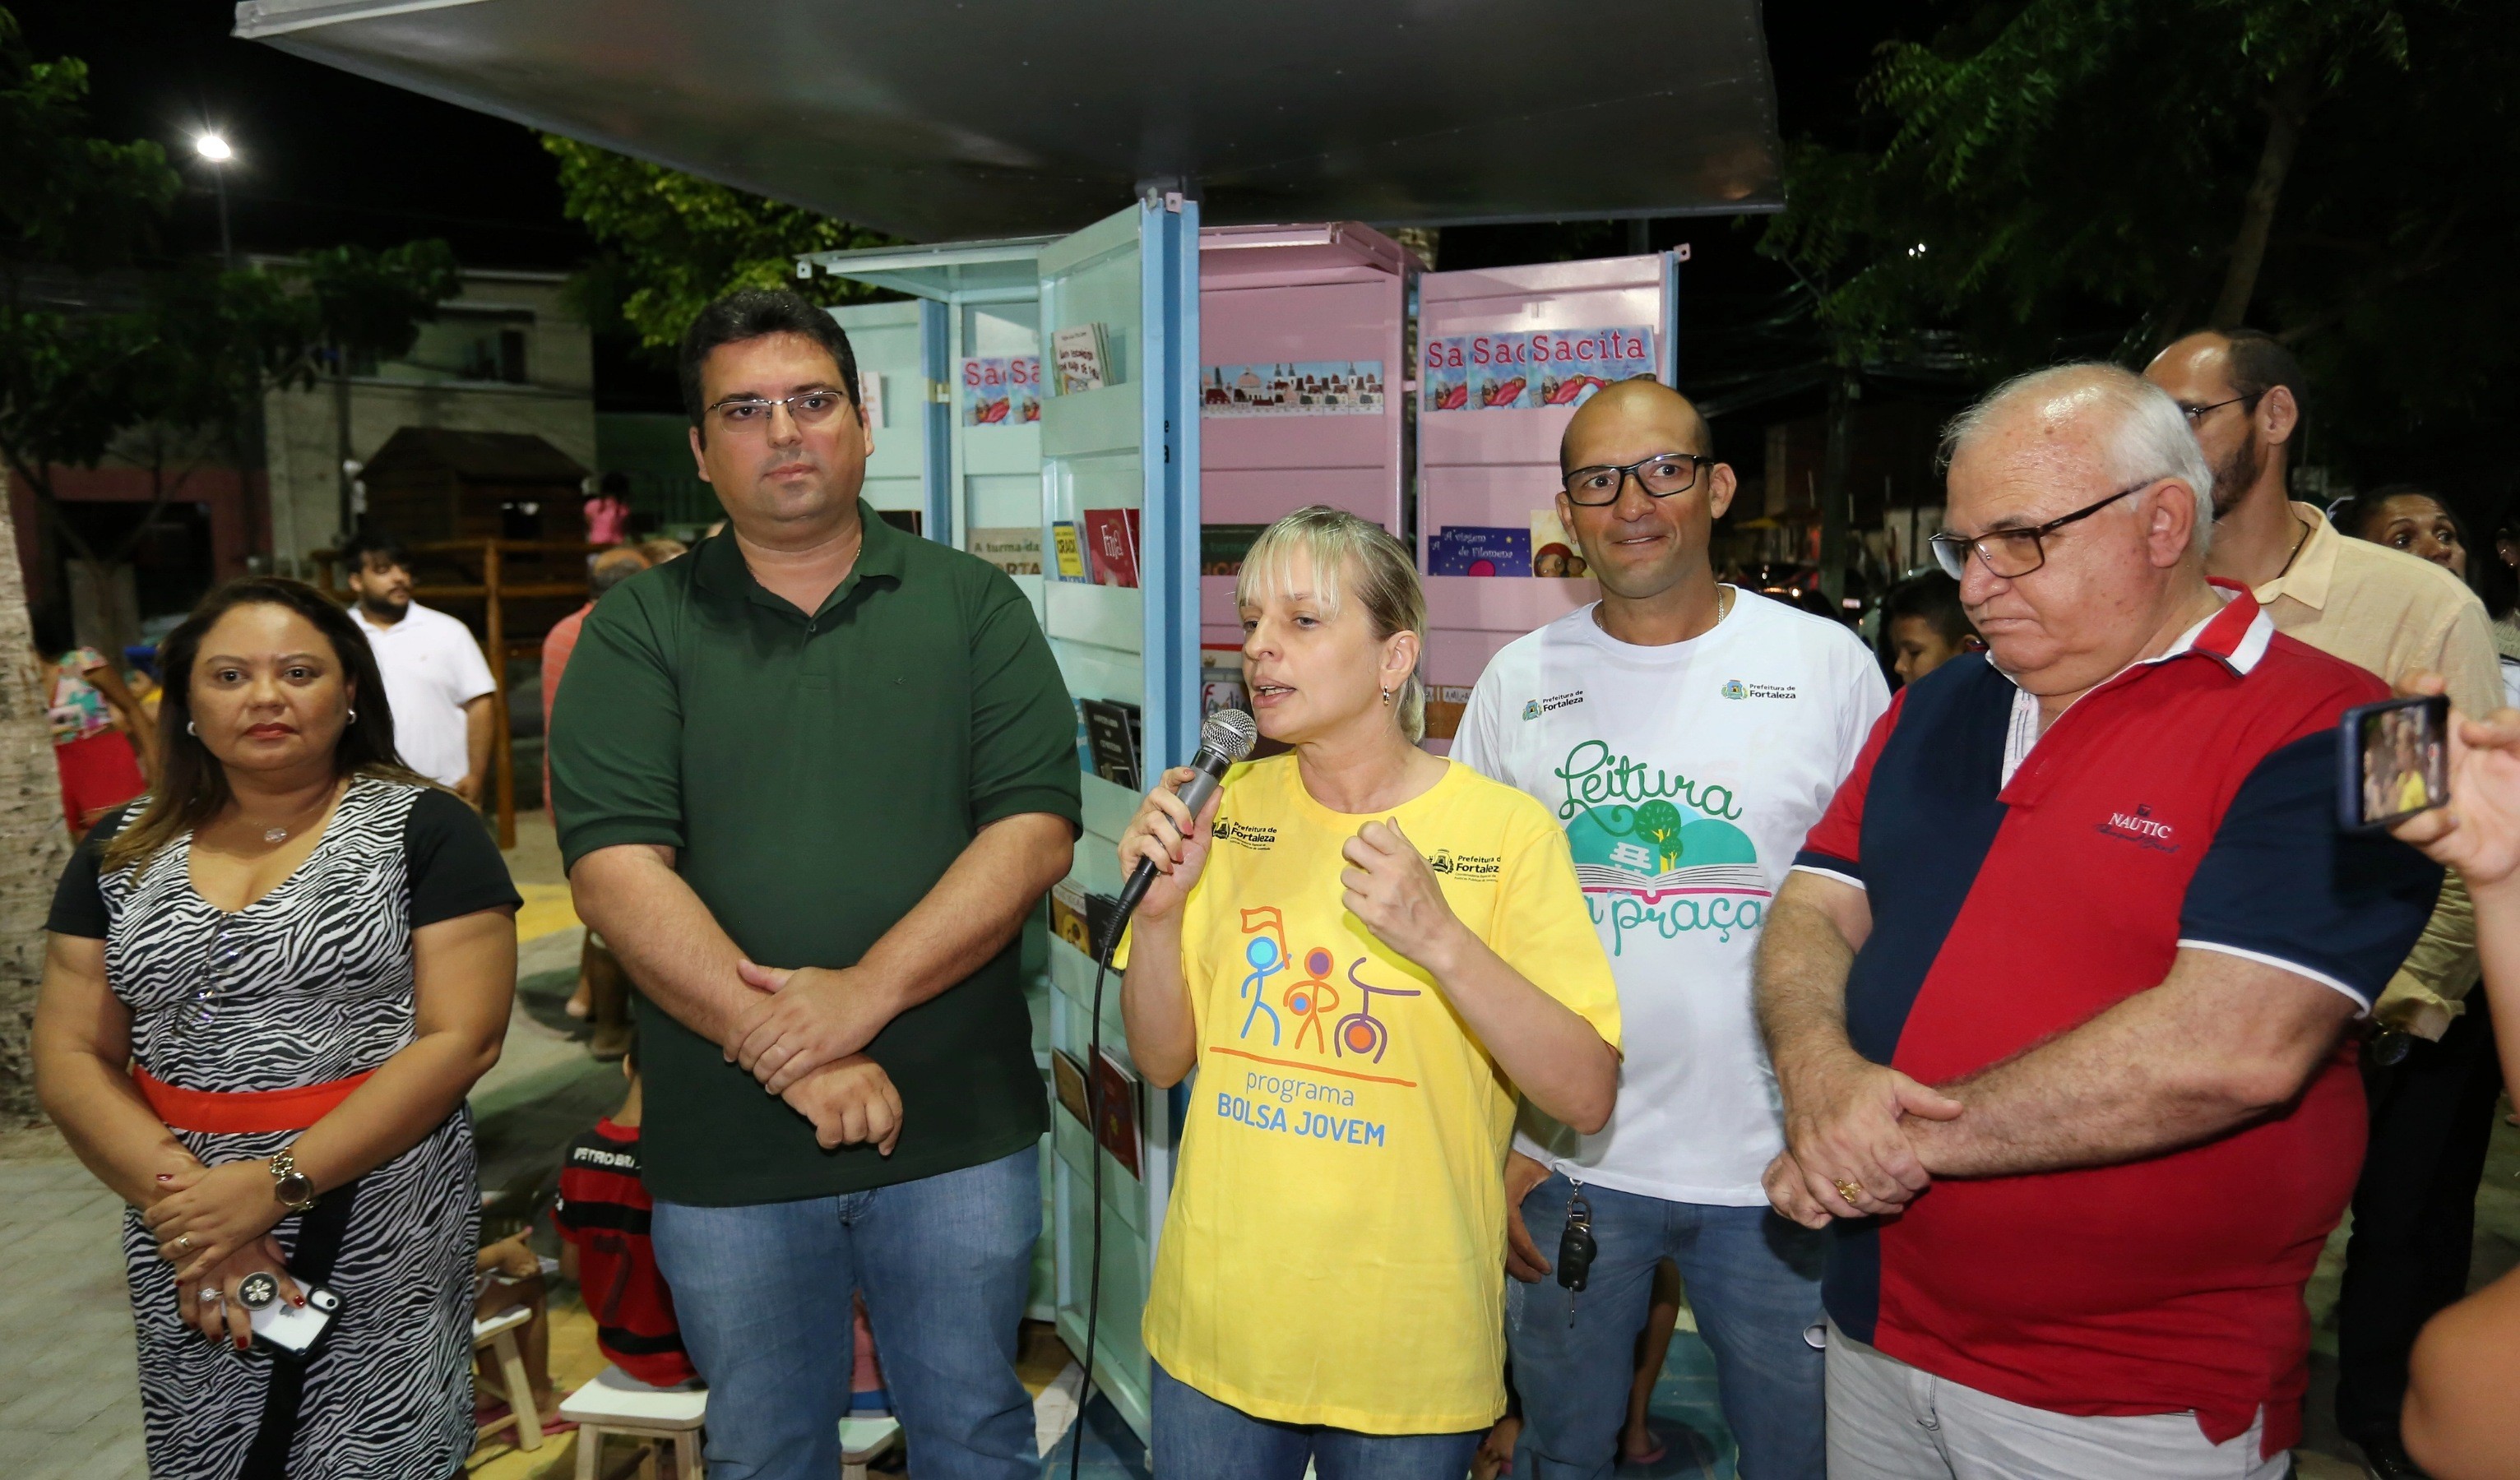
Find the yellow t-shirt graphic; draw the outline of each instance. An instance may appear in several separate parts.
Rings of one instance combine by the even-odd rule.
[[[1200,1052],[1144,1327],[1147,1350],[1178,1380],[1255,1416],[1386,1434],[1459,1432],[1487,1425],[1503,1411],[1503,1158],[1510,1137],[1515,1093],[1426,973],[1384,945],[1342,906],[1340,848],[1369,818],[1329,812],[1304,792],[1291,755],[1238,766],[1226,778],[1207,862],[1183,910],[1183,963]],[[1537,800],[1457,764],[1426,793],[1387,813],[1430,862],[1453,913],[1509,964],[1617,1044],[1618,1009],[1612,974],[1578,887],[1563,833]]]

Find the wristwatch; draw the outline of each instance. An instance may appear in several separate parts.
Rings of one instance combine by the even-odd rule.
[[[269,1169],[273,1179],[275,1196],[292,1213],[304,1213],[314,1205],[317,1199],[317,1191],[311,1180],[295,1166],[292,1146],[284,1150],[270,1160]]]

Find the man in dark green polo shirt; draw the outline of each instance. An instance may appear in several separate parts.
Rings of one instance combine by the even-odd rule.
[[[556,702],[550,762],[562,843],[579,914],[607,939],[639,988],[647,1107],[641,1157],[655,1206],[652,1236],[691,1355],[711,1389],[707,1463],[720,1479],[832,1475],[850,1384],[852,1286],[863,1290],[896,1408],[925,1480],[1037,1475],[1032,1415],[1012,1363],[1040,1213],[1036,1144],[1048,1119],[1016,966],[1019,923],[1069,865],[1079,815],[1073,709],[1032,610],[1009,578],[982,561],[893,529],[858,500],[870,445],[848,340],[829,316],[790,292],[742,292],[703,309],[684,339],[680,363],[696,457],[729,516],[726,532],[614,590],[590,614]]]

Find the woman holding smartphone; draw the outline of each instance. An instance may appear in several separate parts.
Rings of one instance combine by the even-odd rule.
[[[1421,750],[1424,603],[1409,552],[1374,524],[1319,505],[1279,519],[1251,548],[1238,581],[1246,679],[1260,733],[1292,752],[1236,767],[1197,819],[1174,794],[1192,773],[1176,769],[1148,796],[1119,845],[1123,871],[1151,860],[1159,874],[1138,912],[1122,1000],[1130,1053],[1144,1075],[1167,1087],[1198,1068],[1143,1330],[1153,1367],[1151,1453],[1164,1475],[1211,1480],[1297,1480],[1312,1462],[1323,1480],[1458,1480],[1504,1403],[1502,1172],[1517,1093],[1567,1125],[1597,1130],[1616,1096],[1617,995],[1559,829],[1538,800]]]
[[[302,582],[249,577],[217,590],[163,644],[162,776],[151,796],[109,814],[76,851],[57,892],[33,1041],[39,1098],[83,1162],[128,1203],[123,1234],[153,1476],[445,1477],[457,1473],[473,1441],[469,1352],[478,1197],[466,1092],[499,1056],[515,982],[517,894],[477,813],[400,765],[372,650],[339,607]],[[328,1325],[302,1358],[252,1340],[254,1309],[302,1305],[318,1285],[338,1298]]]

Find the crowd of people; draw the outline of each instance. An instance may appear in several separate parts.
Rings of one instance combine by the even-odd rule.
[[[2068,364],[2000,385],[1953,423],[1936,564],[1887,594],[1875,651],[1844,625],[1718,580],[1708,549],[1736,486],[1694,405],[1651,380],[1598,390],[1565,427],[1556,513],[1600,599],[1505,647],[1476,683],[1447,755],[1424,744],[1426,602],[1412,551],[1372,521],[1317,505],[1269,525],[1236,577],[1246,688],[1268,757],[1237,765],[1195,815],[1165,772],[1125,827],[1116,864],[1155,872],[1132,921],[1118,1004],[1130,1062],[1155,1086],[1193,1085],[1144,1317],[1156,1473],[1220,1480],[1600,1476],[1660,1450],[1645,1405],[1686,1292],[1748,1480],[2282,1476],[2304,1426],[2310,1272],[2350,1206],[2335,1416],[2379,1477],[2501,1474],[2516,1289],[2459,1302],[2499,1065],[2490,995],[2520,979],[2520,715],[2505,709],[2520,529],[2473,542],[2435,491],[2392,485],[2326,512],[2287,494],[2309,389],[2276,340],[2218,331],[2174,342],[2144,371]],[[823,1477],[872,1352],[925,1480],[1039,1475],[1032,1405],[1014,1371],[1050,1112],[1023,996],[1018,936],[1082,834],[1074,708],[1030,605],[995,567],[876,518],[858,497],[873,441],[846,335],[793,293],[745,291],[702,311],[680,354],[693,449],[728,524],[691,549],[619,545],[545,649],[549,796],[587,942],[579,991],[629,1099],[568,1150],[556,1221],[622,1381],[706,1385],[712,1474]],[[491,678],[460,621],[413,603],[409,554],[373,535],[348,550],[352,608],[274,577],[223,586],[164,641],[155,725],[111,662],[51,634],[57,735],[73,746],[122,716],[149,769],[70,804],[84,836],[57,895],[34,1045],[42,1101],[86,1164],[129,1204],[123,1236],[156,1474],[444,1477],[473,1445],[471,1319],[540,1287],[522,1244],[481,1247],[467,1092],[497,1058],[516,975],[515,890],[477,817]],[[2458,717],[2423,761],[2452,797],[2377,833],[2338,818],[2339,717],[2396,689],[2446,694]],[[317,1298],[330,1319],[307,1356],[254,1339],[257,1312]],[[2471,559],[2501,570],[2498,624],[2465,582]]]

